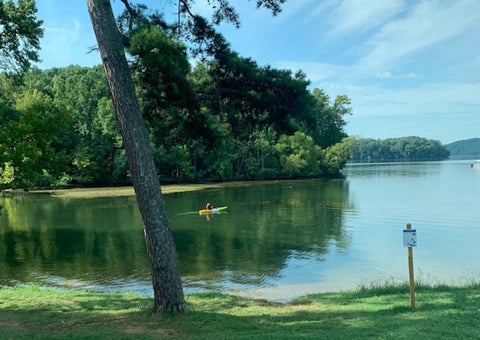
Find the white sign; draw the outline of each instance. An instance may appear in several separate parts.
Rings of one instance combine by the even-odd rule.
[[[403,232],[403,243],[404,247],[416,247],[417,245],[417,236],[416,229],[404,229]]]

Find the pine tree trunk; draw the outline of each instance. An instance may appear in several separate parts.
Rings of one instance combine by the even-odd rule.
[[[153,159],[147,131],[143,120],[123,48],[121,35],[116,25],[111,5],[109,0],[87,0],[88,8],[98,44],[117,118],[126,151],[127,157],[139,208],[142,218],[146,243],[151,267],[152,281],[154,293],[155,311],[185,311],[186,307],[181,280],[178,270],[175,245],[167,217],[156,169]]]

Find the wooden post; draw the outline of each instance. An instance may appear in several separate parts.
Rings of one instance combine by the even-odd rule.
[[[411,309],[415,309],[416,308],[415,301],[415,291],[414,276],[413,255],[413,249],[409,245],[408,250],[408,256],[409,276],[410,296]],[[407,230],[411,230],[411,224],[407,222]]]

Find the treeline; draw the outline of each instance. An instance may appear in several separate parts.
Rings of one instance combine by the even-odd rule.
[[[161,180],[178,182],[208,180],[265,179],[337,175],[350,156],[352,145],[345,132],[344,116],[351,113],[350,100],[345,96],[337,96],[333,101],[320,89],[308,90],[309,82],[304,74],[259,65],[251,59],[241,57],[230,49],[229,45],[219,37],[211,50],[212,57],[191,67],[187,58],[186,48],[164,26],[146,21],[140,21],[127,33],[128,41],[126,48],[131,58],[131,68],[144,118],[149,130],[155,160]],[[0,74],[0,188],[18,188],[72,186],[121,185],[130,183],[128,168],[102,66],[90,67],[71,66],[46,70],[33,69],[23,75],[22,79]]]
[[[351,161],[358,162],[373,162],[396,161],[431,161],[448,159],[449,155],[449,151],[439,141],[418,137],[400,137],[402,138],[374,139],[356,139],[354,145],[354,150],[352,154]]]
[[[462,140],[447,144],[445,146],[449,151],[451,156],[457,158],[476,158],[480,157],[480,138],[471,138],[473,139]]]

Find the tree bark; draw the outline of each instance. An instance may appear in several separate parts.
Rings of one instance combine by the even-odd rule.
[[[185,311],[186,307],[181,280],[178,269],[175,245],[167,217],[156,168],[153,159],[147,131],[141,113],[130,72],[122,44],[122,37],[116,25],[111,5],[109,0],[87,0],[89,12],[105,71],[108,84],[113,101],[120,130],[123,140],[139,208],[142,218],[147,249],[150,261],[155,307],[155,312],[166,311]]]

